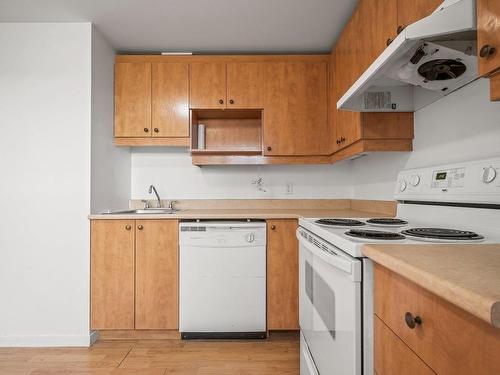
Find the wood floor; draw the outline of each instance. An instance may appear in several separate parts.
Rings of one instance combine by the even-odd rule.
[[[225,341],[140,340],[100,340],[90,348],[0,348],[0,375],[84,374],[163,375],[169,374],[187,375],[299,375],[299,345],[298,334],[272,334],[268,340]]]

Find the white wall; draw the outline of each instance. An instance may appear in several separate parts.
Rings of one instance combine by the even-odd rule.
[[[113,123],[114,109],[114,67],[115,51],[98,30],[93,26],[92,31],[92,127],[91,150],[92,154],[91,175],[91,213],[103,212],[109,210],[119,210],[127,207],[130,197],[130,185],[131,163],[130,150],[126,148],[119,148],[114,145]]]
[[[91,25],[87,23],[63,24],[16,24],[2,23],[0,27],[0,151],[0,208],[0,294],[1,298],[0,319],[0,346],[20,346],[89,345],[89,229],[91,161]]]
[[[147,193],[150,183],[155,185],[162,199],[252,199],[287,198],[291,199],[308,198],[348,198],[351,194],[349,162],[343,162],[333,165],[293,166],[212,166],[197,167],[192,165],[188,150],[180,148],[176,150],[160,149],[142,149],[132,149],[132,199],[151,199],[155,198]],[[263,178],[265,192],[258,191],[251,181],[259,177]],[[290,181],[293,185],[293,195],[286,195],[286,185]]]
[[[431,165],[500,156],[500,103],[490,102],[489,97],[489,80],[481,79],[466,87],[420,110],[415,113],[415,130],[414,151],[410,153],[398,153],[394,154],[386,153],[369,155],[353,162],[353,198],[392,199],[398,172],[403,169],[421,167]]]

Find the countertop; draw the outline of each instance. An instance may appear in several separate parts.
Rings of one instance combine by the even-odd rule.
[[[97,214],[89,215],[89,219],[93,220],[102,219],[199,219],[297,219],[303,217],[313,218],[316,217],[357,217],[361,218],[366,217],[381,217],[394,216],[386,214],[369,211],[346,209],[251,209],[243,208],[241,209],[187,209],[178,211],[172,214]]]
[[[496,327],[500,328],[500,245],[494,244],[481,244],[455,245],[451,244],[415,245],[405,244],[401,245],[392,244],[388,245],[365,245],[362,253],[375,262],[404,277],[444,299]]]

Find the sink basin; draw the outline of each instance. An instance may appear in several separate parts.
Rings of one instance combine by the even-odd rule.
[[[146,209],[139,209],[131,210],[117,211],[105,213],[107,214],[114,215],[112,214],[119,215],[126,215],[135,214],[139,215],[150,214],[172,214],[179,211],[181,211],[177,209],[161,208],[150,208]]]

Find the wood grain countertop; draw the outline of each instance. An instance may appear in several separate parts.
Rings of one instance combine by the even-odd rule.
[[[392,244],[388,245],[365,245],[362,253],[375,262],[404,277],[453,304],[474,315],[500,329],[500,244],[464,244],[456,245],[452,244],[414,245],[404,244],[400,245]]]
[[[174,205],[181,210],[171,214],[118,214],[114,213],[94,214],[89,215],[89,219],[93,220],[102,219],[296,219],[304,217],[361,217],[393,217],[396,213],[396,202],[392,201],[337,199],[259,199],[237,200],[220,199],[208,200],[185,200],[179,201]],[[145,203],[135,200],[130,203],[131,208],[142,208]],[[169,201],[165,201],[161,203],[165,208]]]
[[[296,219],[304,217],[312,218],[317,217],[360,217],[358,218],[379,216],[383,217],[394,216],[386,213],[376,213],[369,211],[346,209],[249,209],[244,208],[240,209],[187,209],[176,212],[172,214],[97,214],[89,215],[89,219],[93,220],[108,219],[205,219]]]

